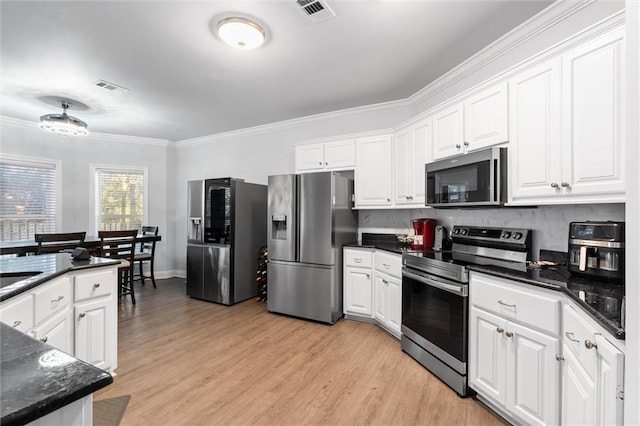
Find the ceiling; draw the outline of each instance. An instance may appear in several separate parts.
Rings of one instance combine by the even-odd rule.
[[[293,0],[213,1],[1,1],[0,5],[1,115],[36,122],[41,115],[61,112],[58,99],[72,100],[69,114],[88,122],[90,131],[165,139],[176,141],[341,109],[405,99],[549,5],[551,0],[478,0],[372,1],[324,0],[337,16],[320,23],[313,23]],[[227,15],[252,17],[265,27],[268,39],[261,48],[245,52],[227,46],[214,36],[211,27]],[[100,79],[129,88],[127,93],[115,93],[94,85]]]

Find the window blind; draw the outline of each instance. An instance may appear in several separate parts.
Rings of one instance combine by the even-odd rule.
[[[96,198],[95,202],[96,222],[98,230],[113,230],[140,229],[144,218],[144,171],[133,169],[119,169],[95,168],[95,190]]]
[[[1,241],[24,240],[32,240],[35,233],[43,233],[56,232],[56,163],[20,161],[9,160],[0,158],[0,237]]]

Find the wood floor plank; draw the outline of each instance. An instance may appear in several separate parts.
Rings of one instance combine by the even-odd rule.
[[[158,288],[136,286],[136,306],[122,298],[119,307],[119,365],[113,384],[95,394],[96,400],[127,394],[132,396],[121,425],[438,425],[505,424],[500,418],[474,399],[462,399],[401,350],[399,341],[375,325],[342,319],[330,326],[269,313],[264,303],[253,299],[230,307],[192,299],[186,296],[183,279],[158,280]]]

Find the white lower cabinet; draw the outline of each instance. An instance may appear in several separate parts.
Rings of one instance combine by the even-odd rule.
[[[391,334],[399,339],[401,335],[401,309],[402,297],[401,266],[401,255],[373,249],[344,248],[344,313],[348,319],[356,319],[375,322]]]
[[[93,394],[90,394],[42,417],[28,424],[30,426],[64,426],[68,425],[81,426],[91,426],[93,423]]]
[[[562,420],[562,424],[623,424],[623,389],[624,355],[609,339],[581,310],[568,303],[563,306]]]
[[[28,334],[35,338],[77,358],[112,373],[117,367],[117,268],[114,266],[69,273],[61,276],[5,301],[0,304],[0,321]]]
[[[473,272],[470,281],[469,378],[469,384],[481,397],[515,422],[529,424],[558,424],[560,417],[560,366],[556,358],[560,351],[558,332],[560,327],[559,320],[560,298],[546,292],[531,289],[512,281]],[[543,324],[542,328],[534,322],[536,317],[556,318],[556,324]]]

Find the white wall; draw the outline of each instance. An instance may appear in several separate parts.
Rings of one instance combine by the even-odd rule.
[[[41,131],[35,123],[21,121],[2,117],[1,146],[1,153],[24,157],[34,157],[59,161],[61,182],[60,187],[60,232],[85,231],[92,235],[90,208],[91,204],[90,165],[95,164],[146,167],[148,171],[148,224],[158,226],[163,238],[168,230],[167,203],[167,180],[168,176],[167,141],[163,141],[132,137],[94,134],[84,137],[65,137]],[[157,244],[156,276],[162,277],[174,262],[169,256],[172,240],[166,240]]]

